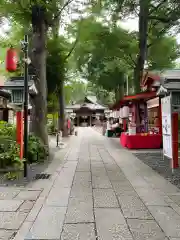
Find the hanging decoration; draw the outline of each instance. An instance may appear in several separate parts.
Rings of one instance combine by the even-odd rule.
[[[6,61],[6,70],[9,72],[15,72],[17,69],[18,59],[17,50],[15,48],[11,48],[7,50]]]
[[[122,110],[123,119],[124,118],[128,118],[129,116],[129,107],[128,106],[124,106]]]
[[[123,118],[123,110],[124,109],[120,108],[119,113],[120,118]]]

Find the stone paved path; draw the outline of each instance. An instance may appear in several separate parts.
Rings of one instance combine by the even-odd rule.
[[[40,180],[28,186],[28,189],[0,189],[2,194],[0,202],[0,239],[6,240],[10,239],[17,240],[125,240],[180,240],[180,191],[168,182],[146,165],[136,158],[128,151],[123,149],[111,139],[103,137],[97,132],[89,128],[81,128],[77,137],[72,137],[70,148],[61,150],[61,155],[64,155],[64,161],[60,160],[59,166],[54,173],[53,167],[47,170],[53,174],[50,180]],[[14,238],[10,238],[14,232],[18,232]],[[56,153],[56,158],[60,158],[60,153]]]

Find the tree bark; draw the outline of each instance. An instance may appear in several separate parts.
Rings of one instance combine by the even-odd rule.
[[[59,84],[58,88],[59,88],[58,92],[59,106],[59,113],[58,120],[59,130],[63,131],[62,132],[63,137],[66,137],[68,134],[67,128],[65,122],[65,107],[64,92],[64,80],[62,79]]]
[[[119,87],[119,84],[115,90],[114,89],[115,96],[115,100],[118,101],[122,98],[123,98],[124,94],[124,85],[120,85]]]
[[[65,125],[65,111],[64,88],[64,73],[62,73],[61,79],[57,88],[58,89],[57,94],[59,106],[58,123],[58,127],[61,132],[62,130],[62,135],[65,136],[67,136],[67,133]],[[58,17],[54,23],[54,25],[52,29],[53,38],[56,39],[59,37],[59,31],[60,21],[60,17]],[[64,71],[64,69],[61,70]]]
[[[36,68],[36,74],[35,83],[38,93],[32,100],[33,106],[32,112],[33,116],[32,121],[32,130],[36,135],[37,136],[41,138],[44,144],[48,147],[48,141],[47,120],[47,91],[46,70],[46,41],[47,31],[45,23],[42,22],[41,30],[33,32],[32,43],[32,54],[31,58],[33,66]]]
[[[138,54],[136,66],[134,70],[134,86],[135,92],[140,92],[140,83],[143,75],[144,65],[147,55],[147,44],[148,30],[148,26],[149,8],[149,0],[140,0],[140,4],[139,21],[139,54]]]
[[[65,81],[61,80],[58,87],[59,87],[58,93],[59,105],[59,121],[58,119],[59,125],[59,130],[64,131],[64,122],[65,118],[64,111],[63,105],[64,107],[64,82]]]

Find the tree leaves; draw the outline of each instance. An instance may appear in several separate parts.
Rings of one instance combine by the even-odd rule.
[[[79,41],[77,44],[73,57],[77,64],[77,67],[83,76],[92,83],[102,87],[109,91],[113,91],[124,84],[125,79],[124,75],[131,75],[131,73],[136,66],[136,60],[138,52],[138,41],[136,32],[132,32],[130,33],[116,25],[114,26],[108,26],[102,21],[100,22],[96,17],[92,17],[85,18],[79,21],[74,21],[70,30],[72,37],[76,32],[80,23],[83,30],[80,35]],[[148,61],[151,66],[151,69],[158,69],[170,68],[174,66],[174,62],[179,56],[179,46],[176,41],[176,40],[171,37],[160,35],[160,38],[156,33],[157,29],[149,32],[148,41],[149,52],[148,55]]]

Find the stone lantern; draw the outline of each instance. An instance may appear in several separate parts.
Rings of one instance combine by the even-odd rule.
[[[9,90],[9,91],[11,94],[11,102],[12,104],[17,106],[18,107],[22,107],[22,106],[24,102],[24,77],[13,77],[6,81],[3,87],[4,89]],[[28,83],[29,89],[29,95],[31,95],[32,96],[37,94],[37,90],[35,86],[34,82],[32,78],[31,77]]]

